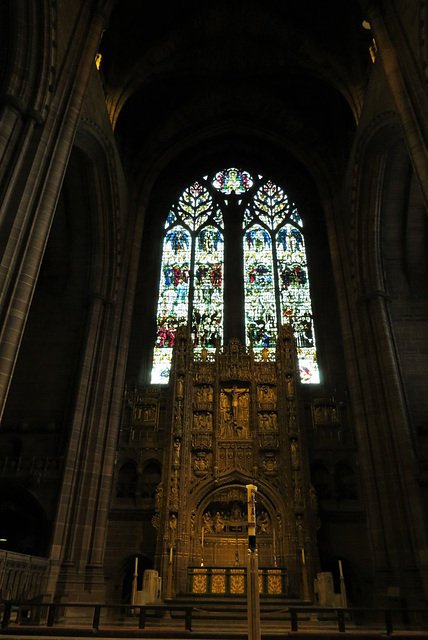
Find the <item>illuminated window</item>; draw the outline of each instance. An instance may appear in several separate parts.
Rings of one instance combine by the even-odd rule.
[[[165,226],[157,315],[157,335],[153,358],[152,383],[168,382],[175,333],[177,326],[185,324],[190,325],[195,351],[206,349],[210,354],[223,339],[224,309],[224,275],[225,255],[235,250],[241,243],[243,256],[242,279],[244,286],[244,298],[241,321],[245,324],[246,342],[258,356],[264,348],[274,349],[278,326],[287,323],[292,324],[296,337],[302,382],[318,383],[319,379],[306,254],[302,220],[295,206],[279,186],[261,176],[254,179],[248,172],[231,168],[218,172],[210,181],[207,176],[186,189],[169,212]],[[239,215],[242,222],[240,236],[236,235],[236,228],[226,224],[231,215]]]
[[[157,315],[157,335],[153,358],[151,383],[166,383],[169,378],[170,366],[176,329],[179,325],[191,325],[195,349],[214,351],[217,339],[222,337],[223,325],[223,221],[221,211],[214,207],[212,198],[207,188],[196,182],[183,192],[176,206],[172,207],[167,217],[163,247]]]

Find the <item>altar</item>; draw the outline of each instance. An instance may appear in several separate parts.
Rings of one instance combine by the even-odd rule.
[[[248,545],[246,485],[251,484],[257,487],[255,506],[260,595],[268,597],[308,597],[308,585],[312,584],[316,562],[316,506],[309,476],[309,467],[302,423],[304,412],[301,395],[296,343],[290,326],[281,326],[275,350],[258,353],[243,345],[236,339],[210,353],[195,351],[187,327],[179,327],[176,332],[165,413],[165,451],[162,478],[157,489],[152,524],[158,534],[155,564],[164,585],[164,597],[170,598],[180,594],[200,596],[246,595]],[[133,413],[140,407],[132,406]]]
[[[245,596],[247,591],[247,567],[204,567],[188,567],[188,572],[187,591],[189,594],[208,595],[241,595]],[[259,592],[261,595],[278,596],[286,596],[288,591],[287,586],[287,570],[284,568],[278,568],[259,568]]]

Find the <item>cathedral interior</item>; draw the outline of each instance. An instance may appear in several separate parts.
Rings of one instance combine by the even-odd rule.
[[[162,598],[243,594],[248,543],[246,486],[256,485],[256,529],[261,594],[317,602],[317,582],[329,574],[336,594],[344,577],[348,603],[357,607],[426,607],[428,595],[428,234],[428,6],[424,0],[378,0],[185,2],[168,5],[128,0],[3,0],[0,4],[0,566],[2,598],[42,596],[56,602],[129,602],[136,561],[139,590],[146,570],[155,570],[162,579]]]

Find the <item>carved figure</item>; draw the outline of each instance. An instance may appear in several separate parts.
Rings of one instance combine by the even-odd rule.
[[[231,414],[229,401],[227,395],[222,391],[220,395],[220,434],[219,432],[220,438],[230,438],[232,435],[232,414]]]
[[[269,517],[268,516],[266,512],[267,511],[262,511],[257,520],[257,527],[259,531],[261,534],[265,534],[269,533],[270,525]]]
[[[235,521],[238,521],[242,519],[242,513],[238,503],[234,503],[231,514],[231,519]]]
[[[170,529],[170,543],[173,544],[175,543],[176,535],[177,523],[177,519],[174,513],[170,517],[169,527]]]
[[[198,414],[198,429],[205,430],[212,430],[212,417],[211,413],[207,412],[201,412]]]
[[[207,473],[209,466],[209,462],[207,458],[207,454],[204,452],[199,452],[196,457],[193,464],[193,468],[195,475],[199,476],[204,475]]]
[[[224,389],[225,393],[229,395],[231,399],[232,416],[234,423],[236,423],[238,416],[239,398],[248,392],[246,389],[238,389],[236,385],[231,389]]]
[[[278,463],[273,453],[267,453],[265,457],[262,462],[262,466],[264,471],[266,475],[275,475],[277,472]]]
[[[297,440],[293,438],[290,442],[291,459],[291,463],[293,468],[296,469],[299,467],[299,460],[298,445]]]
[[[214,521],[213,522],[214,526],[214,530],[217,534],[218,533],[222,532],[224,529],[224,521],[222,517],[218,511],[217,511],[214,517]]]
[[[184,378],[180,377],[177,382],[177,397],[182,399],[184,391],[184,386],[183,379]]]
[[[264,412],[259,414],[259,431],[272,431],[276,430],[277,426],[277,417],[275,413],[271,412]]]
[[[221,414],[220,429],[220,438],[236,438],[245,439],[249,437],[249,396],[248,389],[244,388],[238,388],[236,384],[234,387],[229,389],[225,388],[221,393],[220,398],[220,410]]]
[[[173,466],[174,468],[178,468],[180,464],[180,459],[181,443],[179,439],[175,439],[174,443],[173,458]]]
[[[160,512],[162,504],[163,492],[163,487],[162,482],[160,482],[157,487],[155,497],[155,512],[158,513]]]
[[[203,525],[206,532],[212,532],[213,530],[213,519],[210,512],[206,511],[203,515]]]
[[[275,396],[274,389],[270,385],[264,384],[263,385],[259,385],[257,390],[258,392],[258,397],[259,403],[270,403],[275,401]]]

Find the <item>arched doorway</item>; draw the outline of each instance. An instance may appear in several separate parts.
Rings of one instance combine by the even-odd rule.
[[[239,566],[245,566],[247,561],[248,537],[247,525],[248,521],[247,508],[247,495],[245,486],[236,484],[215,490],[208,495],[198,506],[195,519],[197,530],[195,537],[193,560],[214,567]],[[275,511],[274,507],[266,496],[258,494],[257,499],[256,518],[257,526],[256,530],[260,564],[264,566],[277,566],[277,561]]]
[[[49,542],[49,524],[46,515],[39,502],[27,491],[18,487],[14,487],[9,484],[3,484],[0,488],[0,549],[35,556],[45,556],[48,550]]]
[[[143,554],[137,554],[135,555],[129,556],[123,560],[120,572],[122,583],[121,598],[121,602],[125,604],[131,603],[131,598],[136,559],[137,561],[137,590],[141,590],[143,583],[143,576],[145,571],[153,568],[153,561]]]

